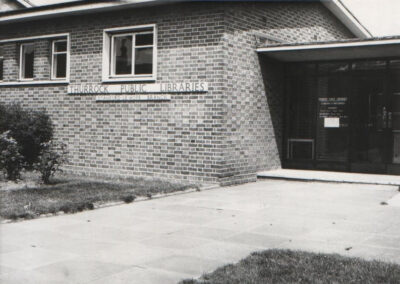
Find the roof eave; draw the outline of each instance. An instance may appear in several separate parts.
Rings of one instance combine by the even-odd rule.
[[[25,9],[13,12],[14,13],[5,13],[0,16],[0,24],[6,24],[33,20],[37,20],[71,15],[75,15],[110,11],[151,6],[157,5],[168,4],[182,1],[172,0],[139,0],[137,1],[131,0],[125,1],[117,1],[95,2],[84,4],[74,5],[72,1],[71,5],[62,5],[50,9],[52,6],[39,7],[31,9]]]
[[[322,2],[343,24],[356,36],[361,39],[364,39],[373,37],[372,33],[364,26],[361,23],[349,9],[339,0],[323,0]]]
[[[29,8],[34,7],[34,5],[28,1],[26,0],[15,0],[15,1],[25,8]]]

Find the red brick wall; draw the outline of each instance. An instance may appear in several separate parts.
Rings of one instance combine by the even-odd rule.
[[[94,96],[66,95],[67,86],[51,85],[0,87],[0,100],[8,102],[19,101],[26,107],[46,109],[51,115],[55,124],[56,137],[68,144],[70,153],[69,171],[91,175],[124,175],[151,176],[227,184],[255,180],[256,170],[280,167],[279,150],[281,135],[282,72],[279,64],[262,63],[255,51],[256,40],[252,33],[255,29],[290,41],[308,41],[317,39],[321,40],[351,37],[350,33],[319,4],[233,4],[191,3],[75,17],[18,24],[0,27],[1,38],[8,38],[67,32],[71,33],[71,83],[101,83],[101,58],[103,29],[117,27],[157,23],[158,35],[158,65],[157,82],[205,81],[209,83],[209,92],[202,94],[173,94],[170,102],[120,102],[96,103]],[[9,43],[2,46],[5,59],[5,80],[16,80],[18,68],[18,43]],[[48,79],[50,70],[45,68],[50,41],[42,40],[37,42],[40,58],[35,66],[37,79]]]

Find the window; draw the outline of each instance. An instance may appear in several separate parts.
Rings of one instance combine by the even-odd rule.
[[[103,80],[122,81],[137,80],[135,81],[146,80],[155,80],[156,41],[155,28],[154,24],[149,26],[131,27],[105,30],[103,62]]]
[[[52,43],[52,57],[51,78],[54,79],[66,79],[67,75],[68,49],[68,43],[66,39],[62,39],[60,40],[54,40]]]
[[[24,43],[26,44],[21,44],[20,49],[20,79],[33,79],[34,75],[34,44],[32,43]]]
[[[3,79],[3,57],[0,56],[0,81],[4,80]]]

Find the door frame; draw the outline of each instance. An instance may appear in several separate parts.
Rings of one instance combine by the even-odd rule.
[[[387,110],[389,106],[388,80],[388,63],[386,63],[385,69],[371,70],[352,70],[350,76],[353,83],[349,92],[350,108],[349,119],[350,117],[350,133],[354,133],[360,129],[355,125],[354,112],[352,112],[357,106],[357,102],[355,97],[358,81],[357,79],[364,76],[378,78],[382,81],[383,108],[387,109],[385,114],[382,108],[383,124],[382,131],[383,141],[381,149],[382,153],[382,162],[367,162],[356,161],[353,159],[354,149],[354,135],[350,135],[349,140],[349,154],[348,163],[350,172],[367,173],[386,174],[389,161],[389,149],[388,144],[390,140],[389,137],[389,130],[387,127]]]
[[[288,158],[287,153],[288,139],[294,138],[290,136],[288,124],[290,119],[288,107],[290,98],[287,85],[284,89],[284,104],[282,116],[284,127],[283,132],[282,147],[283,151],[282,164],[283,168],[307,169],[312,170],[342,171],[349,172],[371,172],[379,174],[400,174],[400,164],[394,164],[390,155],[393,155],[393,147],[384,147],[384,162],[379,164],[373,163],[363,163],[357,164],[351,160],[352,148],[352,142],[349,136],[349,159],[345,162],[340,162],[322,161],[318,160],[315,152],[312,160],[292,160]],[[312,62],[298,62],[295,64],[315,64],[318,71],[318,65],[326,63],[345,62],[349,63],[349,70],[346,75],[352,77],[362,73],[372,73],[379,74],[383,81],[384,87],[385,102],[386,107],[390,101],[390,73],[392,69],[399,70],[398,64],[396,67],[390,67],[389,61],[393,60],[400,61],[400,58],[394,58],[365,59],[349,60],[324,61]],[[384,69],[374,70],[354,70],[352,67],[353,64],[361,61],[386,61],[386,65]],[[314,100],[317,100],[318,96],[317,92],[318,88],[318,76],[320,75],[317,70],[313,76],[315,84]],[[392,133],[391,129],[385,129],[385,139],[386,141],[384,145],[388,145]],[[315,122],[314,131],[314,150],[318,143],[316,135],[317,129]],[[285,64],[284,83],[288,82],[288,71],[287,64]],[[349,121],[349,131],[352,131],[351,118],[351,107],[350,105]],[[318,111],[317,102],[315,102],[315,118],[318,119]],[[352,105],[352,96],[350,90],[348,97]],[[364,165],[365,169],[361,169]],[[373,168],[375,165],[375,171]]]

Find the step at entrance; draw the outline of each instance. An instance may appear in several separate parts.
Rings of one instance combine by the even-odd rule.
[[[367,174],[353,173],[337,172],[325,171],[303,170],[279,169],[275,170],[258,172],[256,177],[260,178],[289,179],[291,180],[314,181],[333,182],[356,183],[374,184],[383,185],[395,185],[400,186],[400,175],[387,175]]]

